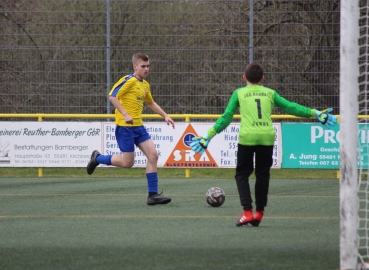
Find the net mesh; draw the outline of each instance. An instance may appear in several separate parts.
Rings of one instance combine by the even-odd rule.
[[[359,23],[360,27],[359,50],[359,66],[360,70],[359,79],[359,123],[358,150],[359,186],[358,190],[359,206],[358,242],[359,250],[359,259],[364,269],[368,269],[369,255],[369,182],[368,171],[369,149],[369,122],[367,117],[369,108],[369,96],[368,98],[369,88],[368,82],[369,76],[369,4],[365,1],[360,1],[360,14]]]
[[[237,0],[229,1],[210,0],[190,1],[131,0],[127,1],[111,0],[109,11],[106,0],[0,0],[0,72],[0,113],[112,113],[107,98],[107,80],[108,76],[112,84],[128,73],[132,72],[131,56],[140,50],[151,57],[151,70],[148,78],[156,102],[169,114],[191,113],[218,114],[223,112],[231,94],[237,88],[244,85],[242,77],[252,49],[253,59],[264,66],[266,73],[265,85],[278,91],[283,97],[306,106],[321,109],[332,107],[338,112],[339,95],[338,91],[339,65],[339,1],[281,1],[255,1],[250,15],[250,1]],[[107,62],[108,53],[110,57],[110,69]],[[106,31],[109,22],[110,32]],[[251,34],[254,40],[250,45]],[[152,113],[146,109],[143,113]],[[277,108],[274,113],[280,113]]]

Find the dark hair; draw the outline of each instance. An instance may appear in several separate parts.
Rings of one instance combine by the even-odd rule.
[[[254,84],[258,83],[262,80],[264,73],[262,66],[256,62],[251,62],[253,63],[248,64],[245,71],[245,75],[247,79],[249,82]]]

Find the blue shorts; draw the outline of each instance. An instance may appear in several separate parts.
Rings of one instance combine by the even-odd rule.
[[[147,132],[145,127],[144,126],[132,127],[118,126],[117,124],[115,132],[116,140],[118,144],[121,151],[124,152],[134,152],[135,148],[135,144],[136,146],[139,144],[147,140],[151,139],[151,137]]]

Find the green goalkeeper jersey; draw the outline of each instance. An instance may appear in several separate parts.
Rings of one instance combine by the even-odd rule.
[[[253,145],[263,145],[267,146],[274,145],[275,136],[276,132],[273,127],[271,117],[272,111],[274,107],[279,107],[288,114],[308,118],[315,115],[315,109],[312,109],[287,100],[280,96],[275,90],[259,85],[252,85],[236,89],[232,95],[225,111],[208,132],[209,136],[213,137],[215,133],[219,133],[225,129],[230,124],[237,109],[240,108],[241,121],[239,135],[239,144],[252,146]]]

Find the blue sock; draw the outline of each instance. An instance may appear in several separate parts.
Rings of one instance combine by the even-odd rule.
[[[99,155],[96,159],[96,161],[100,164],[112,165],[111,164],[112,155]]]
[[[148,173],[146,174],[148,186],[148,192],[151,193],[158,193],[158,179],[157,172],[151,172],[153,173]]]

